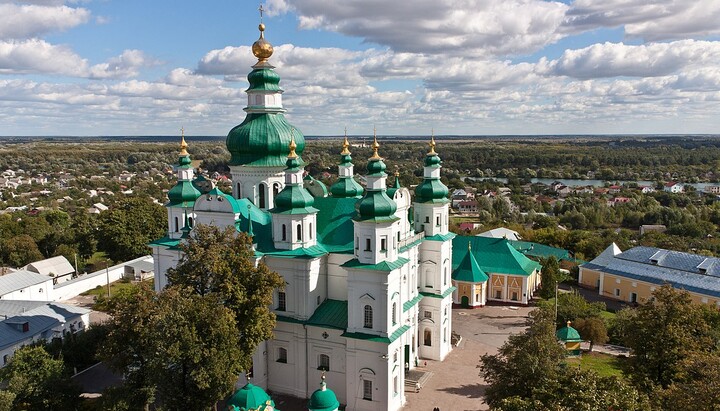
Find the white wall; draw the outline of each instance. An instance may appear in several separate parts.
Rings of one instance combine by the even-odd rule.
[[[15,300],[38,301],[54,301],[53,278],[48,276],[48,279],[44,282],[23,288],[4,295],[0,296],[3,300]]]
[[[105,286],[108,282],[108,276],[110,284],[123,278],[125,265],[140,261],[153,262],[153,257],[149,256],[145,256],[133,260],[109,267],[107,271],[103,269],[92,273],[81,275],[70,281],[56,285],[53,291],[53,301],[63,301],[77,296],[84,292],[95,288],[98,286]]]

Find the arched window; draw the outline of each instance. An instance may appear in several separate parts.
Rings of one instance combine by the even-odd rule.
[[[266,186],[264,183],[260,183],[258,187],[258,203],[259,203],[258,207],[262,209],[266,209]]]
[[[282,347],[279,347],[277,351],[277,358],[276,362],[283,363],[287,363],[287,349]]]
[[[364,308],[364,328],[373,328],[373,310],[371,306],[369,305],[365,305]]]
[[[431,330],[426,328],[424,331],[424,345],[427,346],[432,346],[432,334]]]
[[[174,219],[174,231],[177,232],[179,231],[179,219],[180,218],[176,217]]]
[[[309,223],[309,239],[312,239],[313,237],[313,227],[312,223]]]
[[[449,268],[445,267],[444,272],[444,277],[443,275],[444,280],[444,284],[446,287],[448,280],[448,269]]]
[[[397,324],[397,303],[395,302],[393,302],[392,307],[392,324],[395,325]]]
[[[286,225],[284,223],[282,226],[282,241],[286,241],[287,239]]]
[[[300,224],[298,224],[296,228],[296,233],[297,241],[302,241],[302,225]]]
[[[326,371],[330,371],[330,358],[328,355],[324,354],[320,354],[318,358],[318,370]]]
[[[190,217],[188,219],[188,227],[191,228],[193,227],[194,223],[193,219],[194,218]]]

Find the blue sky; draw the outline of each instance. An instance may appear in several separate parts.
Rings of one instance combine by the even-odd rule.
[[[558,2],[535,0],[413,0],[412,4],[382,0],[266,0],[267,39],[276,47],[271,59],[282,79],[287,117],[307,135],[340,135],[346,125],[350,134],[369,134],[375,124],[379,134],[427,135],[432,127],[441,134],[718,133],[720,101],[720,3],[716,0],[581,0]],[[258,38],[259,3],[243,1],[0,0],[0,135],[173,135],[183,125],[190,135],[223,135],[244,117],[246,76],[255,60],[248,47]]]

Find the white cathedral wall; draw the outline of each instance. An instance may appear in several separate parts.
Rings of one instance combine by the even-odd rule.
[[[195,211],[195,225],[199,224],[216,226],[222,229],[226,227],[234,227],[238,215],[233,213],[229,213],[206,211]]]
[[[284,167],[260,167],[232,166],[230,167],[233,184],[233,197],[238,198],[248,198],[257,206],[264,209],[268,209],[274,207],[274,192],[273,187],[277,185],[279,192],[284,186]],[[259,200],[259,188],[261,183],[263,183],[266,201],[265,207],[260,207]]]
[[[391,334],[400,324],[393,326],[390,318],[391,310],[391,300],[396,293],[400,294],[400,270],[398,269],[388,272],[359,269],[350,269],[348,277],[348,331],[379,335]],[[373,313],[373,329],[364,328],[364,305],[371,305]],[[402,304],[398,305],[398,310],[402,311]]]
[[[308,357],[307,380],[309,383],[307,394],[308,398],[319,386],[323,371],[319,370],[320,362],[320,355],[328,355],[330,359],[330,369],[325,372],[327,384],[335,393],[339,401],[344,404],[347,400],[346,381],[346,374],[347,374],[345,357],[346,347],[346,340],[342,335],[345,330],[330,329],[311,326],[307,327],[308,337],[308,346],[307,353]]]
[[[404,375],[400,356],[397,363],[393,361],[393,353],[402,349],[401,339],[399,339],[390,344],[379,343],[355,339],[348,339],[346,360],[347,364],[347,411],[356,411],[399,410],[404,403]],[[372,400],[363,399],[363,380],[372,381]],[[398,391],[396,395],[393,391],[393,377],[398,377]]]
[[[326,261],[326,269],[328,281],[328,291],[327,298],[336,300],[347,301],[348,299],[348,271],[344,268],[340,266],[355,257],[350,254],[328,254]]]
[[[451,347],[452,313],[452,294],[444,298],[426,297],[421,300],[419,304],[419,319],[418,330],[419,350],[420,358],[424,358],[436,360],[443,360],[450,351]],[[430,331],[430,338],[425,334]]]
[[[441,294],[451,286],[451,271],[452,243],[450,240],[446,241],[432,241],[426,240],[421,243],[419,247],[419,258],[420,264],[419,268],[420,282],[419,291],[437,294]]]
[[[269,268],[282,276],[285,281],[286,311],[277,311],[277,292],[276,290],[273,308],[278,315],[291,316],[304,320],[309,319],[320,304],[327,298],[327,277],[324,270],[323,258],[307,259],[289,258],[266,256],[264,261]]]
[[[415,203],[414,207],[415,219],[415,229],[418,231],[424,231],[426,236],[431,236],[439,234],[447,234],[449,227],[448,205],[440,206],[430,203]]]
[[[156,292],[160,292],[168,285],[167,274],[167,269],[176,267],[180,259],[180,251],[176,250],[172,250],[165,247],[155,246],[152,252],[154,263],[154,288]]]
[[[269,390],[301,397],[306,397],[306,372],[307,364],[305,327],[301,324],[290,323],[278,321],[274,330],[274,339],[267,341],[266,359],[267,363],[266,374],[267,386]],[[281,350],[285,350],[285,356],[286,362],[281,362]]]

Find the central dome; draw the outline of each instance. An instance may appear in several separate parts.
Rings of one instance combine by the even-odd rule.
[[[248,113],[244,121],[229,132],[226,141],[226,146],[231,155],[230,165],[234,166],[239,165],[265,167],[285,167],[287,158],[287,149],[293,136],[293,128],[287,121],[283,115],[278,113]],[[305,144],[304,135],[295,128],[294,133],[295,142],[297,146],[296,153],[300,156],[304,149]],[[299,164],[303,164],[302,159]]]

